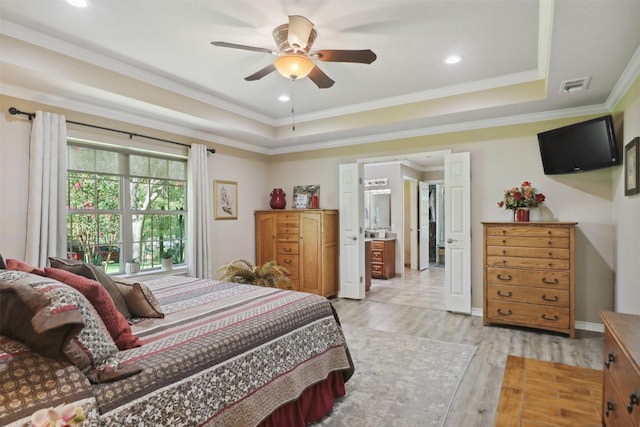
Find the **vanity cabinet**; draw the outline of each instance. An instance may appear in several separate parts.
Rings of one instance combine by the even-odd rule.
[[[293,285],[293,289],[325,296],[331,296],[337,293],[338,283],[338,211],[323,209],[298,209],[294,210],[255,211],[256,241],[256,264],[261,265],[270,261],[275,261],[290,272],[290,279]]]
[[[370,250],[370,263],[371,277],[378,279],[389,279],[395,277],[395,253],[396,239],[375,240],[375,239],[371,241]]]
[[[575,222],[534,222],[492,223],[484,222],[483,226],[484,268],[484,301],[483,318],[484,324],[502,324],[523,326],[565,333],[574,339],[575,329]]]
[[[606,311],[599,314],[605,324],[603,359],[604,363],[603,410],[602,420],[605,427],[633,426],[640,427],[640,336],[637,332],[640,328],[640,316]]]

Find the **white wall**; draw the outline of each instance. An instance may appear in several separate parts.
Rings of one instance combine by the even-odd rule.
[[[615,197],[613,202],[615,227],[612,231],[616,236],[617,244],[614,249],[615,257],[616,284],[615,291],[615,311],[636,314],[640,314],[640,194],[632,196],[624,196],[624,176],[620,173],[615,183]],[[640,137],[640,77],[626,97],[621,106],[624,110],[623,134],[620,142],[625,145],[636,137]]]

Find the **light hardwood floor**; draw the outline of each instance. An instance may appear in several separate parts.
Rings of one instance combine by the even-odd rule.
[[[430,268],[426,273],[408,272],[405,278],[396,278],[390,281],[372,281],[371,299],[351,300],[336,298],[332,300],[342,323],[444,341],[475,345],[477,350],[461,383],[445,423],[445,427],[484,427],[494,425],[495,416],[507,354],[602,370],[603,334],[579,330],[573,340],[564,335],[512,327],[483,326],[481,317],[456,314],[432,307],[432,297],[439,291],[428,288],[442,284],[443,268]],[[418,306],[422,290],[426,295],[424,306]],[[385,288],[376,290],[378,286]]]

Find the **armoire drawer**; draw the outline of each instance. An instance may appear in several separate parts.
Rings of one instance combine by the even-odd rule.
[[[282,242],[278,241],[276,244],[276,250],[278,254],[285,254],[294,255],[299,253],[299,245],[297,241],[293,242],[292,241],[288,241]]]
[[[297,270],[299,263],[299,255],[277,254],[277,264],[284,267],[288,269],[295,269]]]
[[[568,308],[570,303],[568,290],[539,288],[533,287],[499,285],[489,284],[487,288],[488,292],[487,299],[497,301],[512,302],[552,306]]]

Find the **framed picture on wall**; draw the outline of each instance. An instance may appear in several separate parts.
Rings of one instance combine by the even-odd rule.
[[[218,220],[237,219],[237,182],[230,181],[214,180],[214,219]]]
[[[640,163],[640,137],[636,137],[625,146],[624,158],[625,190],[625,195],[629,196],[637,194],[640,192],[640,176],[638,167]]]

